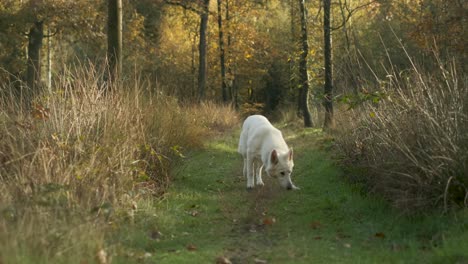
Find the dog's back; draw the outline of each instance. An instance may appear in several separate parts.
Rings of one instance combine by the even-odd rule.
[[[260,140],[256,139],[257,142],[251,142],[255,138],[262,138],[262,134],[268,133],[270,131],[278,130],[273,127],[266,117],[259,115],[252,115],[245,120],[243,124],[239,142],[238,151],[241,155],[245,157],[249,146],[252,146],[252,143],[258,143],[256,145],[261,144]]]
[[[286,144],[283,139],[281,131],[277,129],[269,122],[267,118],[261,115],[252,115],[247,118],[244,122],[239,142],[238,152],[245,157],[246,153],[249,149],[253,153],[259,154],[262,153],[268,153],[273,148],[279,150],[288,151],[288,148]],[[270,148],[268,150],[264,149],[266,147]]]

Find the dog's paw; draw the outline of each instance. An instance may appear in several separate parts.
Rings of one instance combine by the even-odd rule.
[[[262,186],[263,188],[264,184],[261,180],[261,182],[257,182],[258,187],[259,186]]]
[[[300,188],[294,185],[291,185],[287,187],[287,190],[294,190],[292,191],[300,190]]]
[[[293,191],[300,190],[300,188],[294,185],[293,184],[292,189]]]

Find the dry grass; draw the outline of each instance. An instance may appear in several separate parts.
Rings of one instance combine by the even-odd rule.
[[[90,66],[67,71],[55,84],[53,91],[44,91],[35,96],[31,107],[24,107],[23,98],[15,96],[13,84],[7,84],[2,87],[3,92],[0,97],[0,214],[0,262],[8,263],[23,262],[60,262],[64,254],[77,263],[82,259],[88,259],[104,246],[104,238],[109,227],[107,223],[120,215],[131,215],[135,201],[149,194],[160,194],[170,182],[169,171],[172,160],[180,156],[187,149],[201,146],[205,135],[211,132],[227,130],[237,124],[237,116],[232,109],[209,103],[189,106],[179,105],[176,99],[155,93],[156,88],[145,82],[136,80],[128,84],[117,84],[113,93],[102,93],[101,72]]]
[[[412,69],[402,72],[388,70],[387,79],[379,82],[381,86],[378,97],[361,94],[361,98],[374,98],[384,99],[379,102],[366,101],[353,109],[337,114],[338,124],[337,146],[349,165],[359,169],[359,174],[355,180],[363,180],[375,191],[382,194],[396,206],[407,210],[432,208],[438,206],[446,210],[451,206],[468,206],[468,92],[466,76],[457,74],[455,65],[449,64],[445,65],[439,62],[440,69],[430,73],[422,72],[414,63]]]

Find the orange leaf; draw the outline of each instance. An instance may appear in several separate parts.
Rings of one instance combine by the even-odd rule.
[[[223,256],[219,257],[216,260],[216,264],[232,264],[232,262],[227,258]]]
[[[266,225],[270,225],[270,226],[274,224],[276,221],[277,220],[273,217],[271,218],[267,218],[263,219],[263,224]]]
[[[315,221],[310,224],[310,225],[312,229],[317,229],[321,227],[322,226],[320,222],[319,221]]]
[[[198,249],[197,248],[195,245],[191,244],[189,244],[189,246],[188,244],[186,248],[190,251],[194,251]]]
[[[379,232],[375,234],[375,237],[382,238],[382,239],[385,238],[385,234],[381,232]]]

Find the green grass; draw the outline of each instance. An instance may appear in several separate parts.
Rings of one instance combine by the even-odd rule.
[[[275,263],[468,263],[468,211],[461,211],[445,217],[434,214],[406,216],[391,208],[383,201],[373,196],[365,197],[358,187],[348,184],[342,172],[329,156],[330,142],[317,130],[296,131],[286,131],[287,141],[295,150],[295,167],[293,181],[302,189],[294,192],[281,189],[277,183],[265,176],[265,186],[247,193],[242,175],[242,161],[237,152],[237,133],[231,134],[207,144],[203,150],[190,153],[177,167],[172,185],[162,199],[140,204],[134,219],[115,223],[114,236],[107,238],[108,248],[114,263],[215,263],[217,258],[223,256],[235,263],[254,263],[263,260]]]

